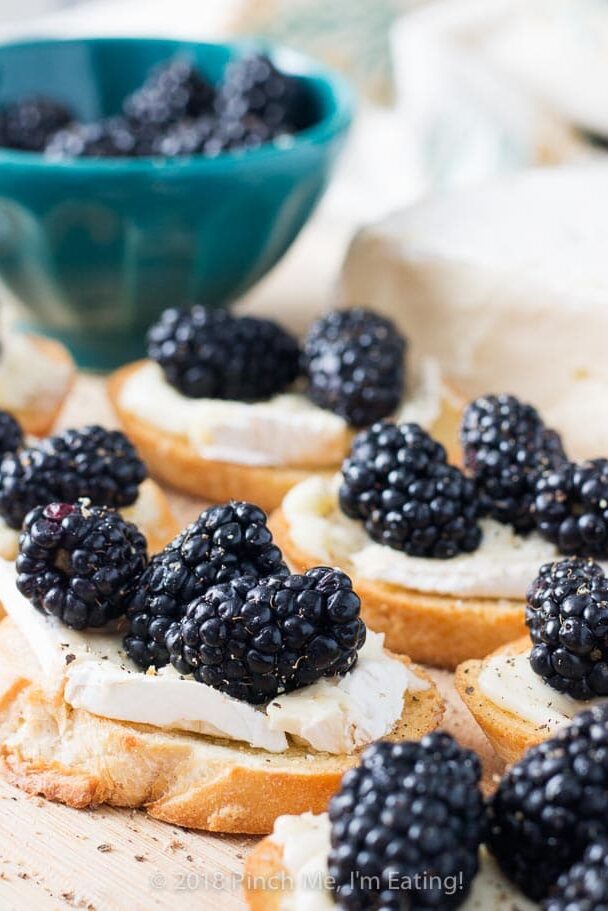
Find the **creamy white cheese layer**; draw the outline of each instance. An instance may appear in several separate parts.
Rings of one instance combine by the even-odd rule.
[[[64,391],[70,375],[70,365],[54,361],[43,350],[36,346],[28,335],[8,329],[2,339],[2,348],[0,356],[0,408],[9,410],[23,408],[34,405],[38,408],[43,408],[45,403],[54,404]]]
[[[491,520],[482,520],[483,537],[479,548],[474,552],[446,560],[413,557],[371,540],[362,524],[345,516],[339,508],[337,497],[339,477],[331,479],[312,477],[293,487],[284,499],[282,508],[289,527],[289,534],[296,545],[322,562],[342,566],[345,560],[349,562],[356,577],[380,581],[422,592],[467,597],[511,598],[524,599],[529,585],[543,563],[559,559],[558,549],[535,533],[525,537],[516,534],[511,527]]]
[[[159,518],[159,502],[154,490],[154,484],[150,479],[146,479],[140,486],[137,499],[133,504],[120,510],[125,519],[135,524],[144,531],[152,527]],[[16,558],[18,551],[18,544],[20,532],[8,526],[0,516],[0,558],[11,561]]]
[[[498,655],[487,659],[479,677],[478,686],[481,693],[495,705],[551,732],[565,725],[579,712],[592,706],[607,701],[600,699],[582,702],[557,692],[534,673],[529,662],[529,651],[513,656]]]
[[[349,449],[351,432],[348,425],[342,418],[313,404],[303,394],[292,392],[276,396],[267,402],[247,403],[210,399],[192,399],[183,395],[166,381],[160,366],[148,360],[125,382],[121,394],[121,406],[159,430],[182,437],[205,459],[256,466],[325,467],[339,465]],[[441,407],[441,383],[438,364],[430,358],[421,365],[416,379],[397,413],[397,419],[415,421],[428,428],[437,418]]]
[[[39,613],[16,589],[14,565],[0,559],[0,601],[27,640],[41,667],[46,687],[62,690],[67,704],[104,717],[169,729],[189,731],[244,742],[271,752],[282,752],[289,747],[288,735],[312,749],[340,754],[347,753],[387,734],[401,716],[406,691],[427,689],[428,684],[383,650],[383,635],[370,632],[354,669],[344,677],[331,678],[275,700],[266,711],[232,698],[190,678],[181,677],[171,666],[147,674],[136,668],[121,649],[121,636],[91,631],[84,633],[71,630],[55,619]]]
[[[275,822],[271,839],[282,847],[283,865],[287,873],[283,883],[284,888],[281,899],[281,911],[335,911],[336,906],[329,888],[327,862],[330,846],[330,824],[327,814],[316,815],[306,813],[299,816],[281,816]],[[467,898],[460,906],[461,911],[532,911],[538,906],[527,899],[503,876],[493,859],[482,848],[480,869]]]

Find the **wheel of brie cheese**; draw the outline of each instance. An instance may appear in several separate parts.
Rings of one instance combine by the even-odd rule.
[[[391,318],[416,342],[416,352],[437,356],[447,377],[456,383],[467,397],[506,391],[522,396],[541,409],[548,424],[559,428],[569,452],[576,458],[594,457],[608,451],[608,363],[605,356],[605,341],[608,336],[607,285],[602,241],[608,230],[608,215],[602,202],[608,189],[608,165],[591,165],[530,170],[473,187],[435,195],[359,232],[351,246],[342,275],[342,296],[346,305],[359,299],[373,300],[374,307]]]

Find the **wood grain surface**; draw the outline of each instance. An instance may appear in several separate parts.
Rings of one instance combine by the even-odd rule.
[[[147,817],[143,812],[103,809],[78,811],[24,794],[0,780],[0,911],[52,911],[73,908],[89,911],[171,911],[179,906],[179,911],[236,911],[244,908],[240,881],[243,859],[254,842],[252,838],[217,837],[175,828]],[[448,703],[445,728],[481,754],[484,764],[487,788],[502,766],[457,696],[448,673],[431,672]],[[63,427],[95,422],[114,424],[100,378],[81,377],[59,421]],[[204,504],[177,495],[173,497],[175,509],[184,524],[196,516]]]

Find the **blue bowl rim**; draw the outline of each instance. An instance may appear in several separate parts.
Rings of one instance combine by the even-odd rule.
[[[354,93],[346,79],[314,58],[284,45],[261,38],[247,38],[216,42],[154,37],[119,36],[115,37],[88,37],[60,38],[46,37],[0,42],[0,52],[7,47],[33,48],[37,46],[83,44],[120,43],[175,44],[177,54],[180,47],[219,47],[238,54],[250,51],[263,52],[279,62],[282,68],[312,82],[322,82],[329,88],[333,106],[332,110],[318,122],[290,136],[285,144],[270,143],[242,152],[225,152],[213,157],[198,155],[176,157],[172,159],[155,156],[144,156],[137,158],[88,158],[55,160],[44,157],[43,153],[0,148],[0,166],[5,165],[40,168],[51,170],[121,174],[128,173],[147,173],[157,176],[163,171],[183,174],[185,170],[212,174],[230,168],[239,168],[271,161],[278,156],[294,155],[307,148],[325,145],[348,130],[354,115],[356,103]]]

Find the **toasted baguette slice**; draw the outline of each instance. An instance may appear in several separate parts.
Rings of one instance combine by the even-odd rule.
[[[481,693],[478,686],[479,676],[484,664],[482,660],[469,660],[460,665],[456,670],[455,683],[458,693],[498,754],[507,763],[512,763],[520,759],[526,750],[544,741],[551,734],[545,726],[535,724],[496,705]],[[525,636],[496,650],[493,654],[516,655],[530,649],[530,636]]]
[[[222,832],[261,834],[270,833],[277,815],[324,811],[344,772],[358,762],[359,754],[338,756],[293,746],[280,755],[217,738],[115,721],[70,708],[59,694],[45,692],[37,664],[27,644],[10,619],[0,622],[0,766],[9,780],[26,791],[79,808],[106,803],[117,807],[144,807],[150,815],[173,824]],[[417,739],[441,724],[445,703],[425,673],[416,666],[415,673],[429,682],[429,690],[406,694],[403,716],[390,735],[393,739]]]
[[[140,360],[119,370],[108,379],[108,394],[123,430],[136,446],[155,477],[183,492],[215,502],[238,499],[254,502],[268,512],[278,507],[289,490],[312,473],[334,474],[340,465],[326,466],[323,470],[313,467],[261,467],[209,460],[201,457],[184,437],[163,432],[121,406],[121,391],[124,384],[132,374],[143,366]],[[431,431],[453,454],[457,439],[462,403],[460,396],[446,387],[441,414]]]
[[[470,657],[484,657],[499,646],[514,640],[525,632],[524,602],[503,599],[459,598],[423,593],[375,580],[368,580],[357,576],[353,567],[346,563],[339,567],[351,576],[354,587],[362,601],[362,617],[371,630],[385,633],[386,647],[396,653],[409,655],[414,661],[451,670]],[[269,523],[275,542],[281,549],[287,561],[296,572],[303,572],[320,563],[318,558],[302,550],[294,543],[283,511],[279,509],[271,515]]]
[[[283,862],[283,852],[282,845],[267,836],[260,841],[248,855],[245,860],[243,885],[244,897],[250,911],[280,911],[286,903],[286,893],[293,885],[289,872]]]
[[[7,403],[6,408],[20,423],[26,433],[36,436],[45,436],[50,432],[56,421],[65,400],[73,384],[75,377],[75,367],[72,359],[66,348],[57,341],[40,337],[32,336],[31,341],[39,351],[56,364],[65,368],[67,375],[65,384],[62,390],[54,398],[46,397],[42,399],[36,395],[27,405],[19,408],[13,408]]]

